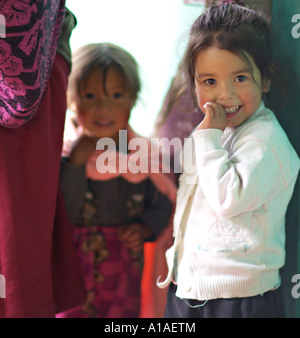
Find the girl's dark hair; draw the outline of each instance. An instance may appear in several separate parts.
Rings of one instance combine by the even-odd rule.
[[[72,71],[69,77],[68,92],[67,91],[68,105],[69,107],[75,102],[81,87],[93,71],[100,71],[103,75],[103,87],[105,91],[106,78],[107,72],[110,67],[113,67],[119,71],[124,77],[127,88],[132,98],[136,100],[141,89],[141,83],[139,75],[139,69],[138,64],[133,56],[127,51],[121,47],[111,43],[92,43],[83,46],[76,51],[73,55],[72,64]]]
[[[261,73],[262,77],[266,77],[272,81],[274,72],[274,65],[271,52],[270,39],[269,20],[261,13],[233,3],[225,3],[218,5],[214,5],[207,9],[203,14],[199,16],[191,27],[189,39],[184,58],[185,71],[191,88],[195,86],[194,81],[195,69],[197,57],[199,53],[209,47],[214,46],[231,52],[242,58],[248,66],[251,73],[252,71],[251,62],[248,56],[251,56]]]

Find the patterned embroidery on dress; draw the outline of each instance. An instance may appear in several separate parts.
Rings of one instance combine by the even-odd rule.
[[[128,215],[131,217],[133,217],[141,213],[144,209],[144,195],[142,194],[135,194],[131,196],[131,198],[127,201]]]
[[[84,253],[93,252],[94,256],[94,267],[93,271],[94,277],[97,282],[103,282],[103,275],[97,270],[97,265],[101,263],[108,257],[109,253],[106,246],[104,235],[98,229],[96,222],[96,217],[97,213],[98,203],[93,193],[88,189],[85,194],[85,201],[83,209],[83,224],[90,230],[90,234],[85,240],[82,244],[81,248]]]
[[[131,196],[130,197],[127,202],[127,208],[128,216],[132,218],[142,213],[144,209],[144,204],[145,202],[144,197],[145,197],[143,193],[136,193]],[[141,251],[135,252],[131,252],[130,255],[132,260],[137,268],[141,271],[143,271],[144,263],[144,254],[143,247]]]
[[[98,283],[104,282],[104,277],[102,273],[98,270],[97,265],[102,262],[106,260],[109,254],[105,241],[104,235],[98,230],[96,219],[98,204],[98,202],[91,190],[88,189],[85,193],[85,200],[83,208],[81,212],[81,216],[82,224],[89,229],[89,235],[85,238],[81,245],[81,251],[86,254],[93,253],[93,270],[92,272],[94,280]],[[97,316],[97,310],[94,304],[95,295],[95,290],[96,289],[92,288],[87,291],[87,297],[84,303],[80,306],[81,311],[87,315],[92,318]]]
[[[64,16],[64,2],[47,0],[43,1],[26,1],[17,0],[13,1],[6,1],[1,4],[1,12],[5,16],[6,22],[6,39],[0,39],[0,63],[1,67],[0,74],[0,124],[5,126],[14,127],[18,127],[31,118],[37,108],[49,78],[56,51],[57,40],[58,40]]]
[[[85,194],[85,202],[80,217],[82,226],[88,229],[88,234],[81,243],[80,251],[84,254],[91,255],[88,259],[89,263],[87,276],[89,280],[89,286],[87,289],[87,297],[84,303],[80,306],[80,310],[89,317],[98,317],[98,309],[94,302],[97,302],[98,292],[99,288],[103,287],[104,293],[106,292],[107,284],[110,281],[105,280],[106,274],[104,270],[104,276],[98,269],[105,260],[107,264],[114,264],[114,252],[110,255],[104,235],[99,229],[98,222],[97,211],[99,207],[99,202],[92,190],[92,186],[89,186]],[[143,257],[143,251],[136,253],[130,252],[130,260],[139,268],[142,269]],[[127,273],[127,271],[118,271],[114,272],[115,267],[113,267],[110,277]],[[132,271],[125,258],[123,268],[126,266],[128,270],[128,274],[132,274]],[[111,237],[115,236],[114,230]],[[92,278],[96,283],[91,282]],[[82,262],[86,259],[82,257]],[[89,277],[91,274],[91,279]],[[92,267],[90,264],[91,261]]]

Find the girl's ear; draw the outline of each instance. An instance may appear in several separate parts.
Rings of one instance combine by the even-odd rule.
[[[262,89],[263,93],[268,93],[270,89],[271,85],[271,80],[269,78],[265,77],[263,79]]]
[[[72,123],[75,128],[78,128],[79,126],[79,125],[78,121],[76,117],[72,117],[71,120]]]
[[[68,107],[71,111],[76,113],[77,109],[77,106],[75,102],[73,101],[71,102],[69,102],[69,107]]]
[[[263,76],[263,85],[262,90],[263,88],[263,93],[268,93],[270,90],[271,85],[271,81],[269,77]],[[271,76],[273,75],[275,70],[275,66],[273,62],[270,66],[270,69],[269,69]]]

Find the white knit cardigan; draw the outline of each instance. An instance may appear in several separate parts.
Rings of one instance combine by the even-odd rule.
[[[197,130],[192,135],[194,142],[194,165],[190,156],[185,156],[184,171],[181,176],[174,219],[174,244],[166,253],[169,272],[164,282],[159,282],[158,286],[164,288],[175,278],[177,285],[176,295],[181,298],[203,300],[219,298],[248,297],[264,293],[280,283],[279,270],[285,263],[285,213],[293,191],[300,164],[299,158],[273,113],[262,102],[257,110],[247,121],[237,128],[226,128],[224,132],[217,129]]]

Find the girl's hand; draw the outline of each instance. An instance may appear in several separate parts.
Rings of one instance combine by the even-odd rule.
[[[152,233],[144,224],[140,223],[133,223],[119,227],[119,238],[129,250],[133,253],[137,253],[143,250],[143,246],[145,239],[146,239],[152,235]]]
[[[77,139],[73,144],[69,159],[69,163],[76,165],[82,165],[86,163],[88,159],[91,155],[96,149],[96,144],[98,140],[97,138],[86,135],[83,135]]]
[[[203,107],[205,111],[204,112],[206,116],[205,117],[202,121],[197,128],[197,130],[206,129],[219,129],[223,131],[225,130],[227,124],[226,113],[224,108],[219,104],[218,104],[211,102],[207,102]]]

